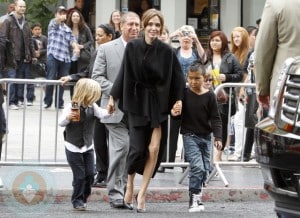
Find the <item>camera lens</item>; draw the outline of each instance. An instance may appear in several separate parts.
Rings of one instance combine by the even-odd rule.
[[[183,32],[183,36],[189,36],[190,35],[189,31],[183,31],[182,34]]]

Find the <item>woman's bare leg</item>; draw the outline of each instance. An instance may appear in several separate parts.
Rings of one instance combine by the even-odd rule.
[[[150,143],[148,147],[149,152],[149,156],[146,162],[143,174],[142,182],[140,190],[137,197],[137,201],[138,203],[137,208],[140,209],[145,209],[145,201],[147,189],[149,185],[150,181],[151,178],[154,172],[157,161],[159,149],[160,148],[161,136],[161,127],[157,127],[159,128],[154,128],[152,134]]]
[[[134,174],[128,174],[128,178],[126,187],[126,191],[124,197],[124,201],[125,203],[129,203],[129,204],[133,203],[133,199],[134,187],[134,180],[136,173],[132,173]]]

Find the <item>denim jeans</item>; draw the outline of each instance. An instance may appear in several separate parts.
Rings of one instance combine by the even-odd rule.
[[[184,156],[186,161],[189,162],[191,169],[189,175],[189,191],[194,193],[198,193],[201,191],[202,185],[206,181],[208,172],[210,169],[211,144],[211,135],[204,137],[199,136],[191,133],[188,133],[183,135]]]
[[[73,173],[73,183],[72,181],[73,191],[71,201],[74,207],[86,203],[88,198],[91,193],[92,185],[94,181],[94,149],[91,149],[83,153],[72,152],[66,149],[65,149],[67,160],[70,166]]]
[[[47,67],[46,78],[49,80],[55,80],[67,75],[69,75],[69,72],[71,64],[69,63],[63,62],[56,59],[51,55],[49,55],[47,59]],[[46,87],[46,91],[44,101],[45,104],[50,106],[52,104],[53,98],[53,85],[47,85]],[[60,85],[59,87],[58,100],[58,106],[57,103],[57,90],[56,88],[55,101],[55,106],[62,107],[64,104],[63,95],[64,91],[64,87]]]
[[[24,61],[17,61],[17,65],[16,69],[9,69],[7,73],[8,78],[29,79],[33,79],[32,73],[31,72],[29,68],[29,63],[24,63]],[[9,105],[16,104],[18,104],[18,101],[24,101],[24,85],[22,84],[11,84],[10,86],[9,99]],[[27,90],[26,88],[27,93],[26,95],[27,101],[33,101],[35,96],[34,95],[34,85],[32,84],[27,84]]]

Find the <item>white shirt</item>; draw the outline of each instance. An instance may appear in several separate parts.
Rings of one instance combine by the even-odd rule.
[[[71,109],[72,105],[70,102],[69,104],[67,104],[62,113],[59,120],[58,121],[58,125],[62,127],[63,127],[67,126],[70,122],[70,120],[66,117],[71,113]],[[88,146],[89,145],[84,145],[84,146],[80,148],[66,141],[64,143],[67,150],[71,151],[72,152],[83,153],[89,150],[93,149],[94,145],[92,144]],[[111,115],[108,113],[107,109],[104,109],[100,107],[95,103],[88,107],[93,107],[94,115],[96,117],[100,119]],[[95,121],[98,122],[100,122],[100,120]]]

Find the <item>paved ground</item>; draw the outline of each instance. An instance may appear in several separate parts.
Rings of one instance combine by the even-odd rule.
[[[9,133],[7,139],[7,143],[3,145],[2,160],[0,163],[0,177],[3,183],[3,187],[0,191],[0,202],[6,201],[7,199],[18,200],[14,191],[22,189],[24,193],[18,193],[24,201],[31,202],[36,196],[40,196],[40,200],[44,201],[48,200],[52,202],[68,202],[70,198],[72,189],[72,175],[69,167],[58,166],[52,167],[39,166],[37,167],[27,166],[23,167],[19,165],[8,166],[8,163],[14,164],[19,163],[23,165],[29,162],[41,162],[45,165],[50,162],[65,162],[65,156],[63,142],[63,128],[57,127],[56,119],[58,118],[61,112],[53,107],[45,111],[39,103],[43,95],[42,89],[36,88],[37,99],[34,103],[34,106],[24,108],[16,111],[10,110],[8,114],[8,124]],[[205,189],[203,196],[203,200],[207,202],[242,201],[257,200],[262,201],[271,200],[269,196],[263,189],[263,179],[260,170],[257,165],[253,167],[241,166],[229,166],[225,165],[220,167],[229,183],[227,188],[219,175],[214,175]],[[176,202],[187,201],[188,197],[188,177],[183,177],[182,168],[175,167],[175,170],[168,170],[164,173],[158,173],[155,178],[151,181],[147,198],[147,202]],[[107,193],[106,189],[98,188],[94,188],[90,201],[107,201]],[[65,92],[65,103],[70,101],[69,92]],[[142,178],[138,176],[136,183],[136,188],[138,188]],[[182,180],[181,184],[178,183]]]
[[[3,218],[25,217],[36,218],[45,217],[66,218],[77,217],[84,218],[82,217],[95,218],[129,218],[133,217],[162,218],[181,218],[185,217],[218,218],[256,218],[260,217],[269,218],[273,218],[277,217],[273,209],[274,203],[270,201],[262,202],[249,201],[247,202],[209,202],[205,203],[205,211],[198,213],[188,213],[188,206],[187,202],[159,203],[146,203],[147,211],[143,214],[139,214],[135,211],[113,209],[107,204],[99,202],[92,202],[88,204],[88,210],[83,212],[73,211],[69,202],[65,202],[58,204],[52,204],[40,210],[39,211],[27,208],[22,210],[15,206],[8,206],[4,203],[0,203],[0,217]]]

